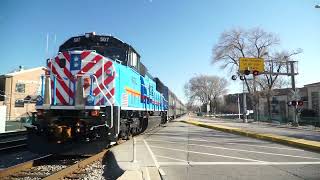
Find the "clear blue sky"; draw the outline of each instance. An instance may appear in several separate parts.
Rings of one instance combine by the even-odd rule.
[[[305,52],[298,56],[300,73],[297,79],[298,86],[309,83],[320,81],[320,9],[315,9],[314,5],[320,1],[308,0],[268,0],[264,1],[252,0],[226,0],[222,1],[208,0],[118,0],[82,1],[62,0],[46,1],[40,0],[36,1],[0,0],[0,45],[1,59],[0,74],[5,73],[21,65],[29,68],[43,65],[47,56],[45,51],[46,47],[46,33],[50,34],[50,55],[54,55],[59,44],[72,36],[94,31],[100,34],[111,34],[131,44],[142,55],[142,60],[153,75],[159,77],[180,97],[184,99],[183,86],[186,81],[195,74],[208,74],[221,76],[230,79],[231,75],[210,64],[212,46],[217,42],[220,35],[224,30],[240,27],[244,28],[261,27],[267,31],[276,33],[281,38],[281,48],[286,49],[302,48]],[[229,92],[236,92],[241,88],[238,84],[230,81]],[[56,35],[56,44],[54,44],[54,35]]]

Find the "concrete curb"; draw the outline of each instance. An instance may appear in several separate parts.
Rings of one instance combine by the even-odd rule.
[[[181,122],[207,128],[222,131],[245,136],[260,139],[279,143],[283,144],[297,147],[309,150],[320,152],[320,142],[302,139],[292,138],[290,137],[271,134],[261,134],[256,132],[245,130],[244,129],[225,126],[219,125],[215,125],[192,120],[187,120],[189,121],[182,120]]]

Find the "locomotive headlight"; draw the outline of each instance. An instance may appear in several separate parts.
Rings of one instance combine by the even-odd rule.
[[[91,112],[91,116],[97,117],[98,115],[99,117],[100,112],[99,114],[99,110],[92,110]]]
[[[95,97],[92,95],[88,95],[86,99],[87,105],[89,106],[93,106],[94,105]]]

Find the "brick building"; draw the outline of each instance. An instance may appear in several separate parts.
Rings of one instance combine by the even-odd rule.
[[[35,103],[36,99],[39,94],[41,84],[40,81],[41,74],[43,74],[43,67],[39,67],[25,70],[20,67],[18,71],[11,73],[0,75],[0,104],[7,106],[7,110],[6,114],[7,120],[19,120],[19,118],[28,115],[25,113],[35,110]]]
[[[291,88],[286,88],[282,89],[277,89],[273,90],[274,94],[271,100],[271,112],[272,120],[274,120],[282,122],[287,122],[288,120],[292,120],[294,115],[294,109],[286,104],[288,103],[288,102],[293,100],[292,95]],[[299,106],[300,109],[305,109],[312,110],[316,112],[318,117],[320,116],[320,82],[309,84],[303,85],[305,86],[301,88],[297,88],[299,91],[300,98],[303,102],[303,107]],[[260,120],[266,120],[267,118],[268,113],[267,108],[267,99],[260,96],[259,101],[259,113]]]

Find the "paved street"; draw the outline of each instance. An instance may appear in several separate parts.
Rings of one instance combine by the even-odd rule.
[[[160,167],[165,175],[165,179],[173,180],[180,179],[211,179],[270,179],[320,179],[320,154],[274,143],[250,138],[199,127],[179,122],[173,122],[156,132],[151,133],[144,136],[145,143],[156,165]]]

